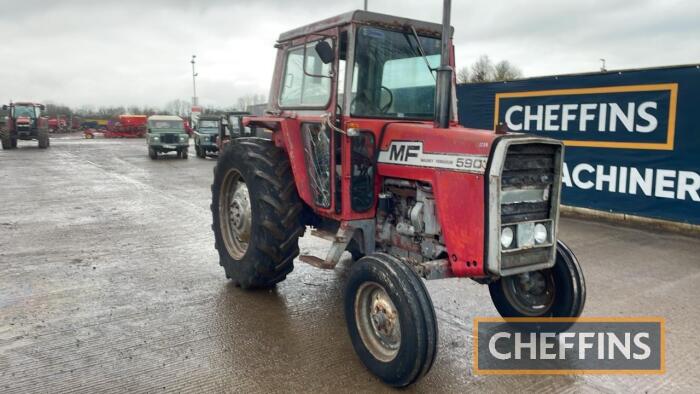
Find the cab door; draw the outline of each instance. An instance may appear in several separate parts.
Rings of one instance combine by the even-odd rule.
[[[340,135],[336,130],[339,118],[337,111],[337,92],[339,48],[338,28],[332,30],[308,36],[293,43],[286,49],[283,78],[278,100],[279,108],[286,113],[294,113],[294,122],[299,131],[305,166],[306,177],[311,196],[311,204],[317,213],[337,219],[342,209],[340,173]]]

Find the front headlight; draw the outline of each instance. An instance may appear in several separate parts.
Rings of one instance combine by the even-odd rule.
[[[548,238],[548,236],[547,229],[545,225],[541,223],[539,223],[535,225],[534,230],[534,239],[537,244],[541,244],[546,242]]]
[[[157,142],[159,141],[159,137],[157,136],[153,136],[152,139],[153,141]]]
[[[512,245],[514,237],[513,229],[509,227],[505,227],[502,229],[500,241],[503,248],[508,248]]]

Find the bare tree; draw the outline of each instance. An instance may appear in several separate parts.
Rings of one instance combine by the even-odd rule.
[[[262,104],[266,103],[267,99],[266,100],[266,95],[262,94],[248,94],[243,96],[242,96],[237,99],[237,109],[245,111],[250,106],[258,104]]]
[[[520,78],[522,77],[522,73],[520,69],[516,66],[506,60],[502,60],[494,66],[494,72],[493,76],[495,81],[508,81]]]
[[[73,111],[70,107],[66,106],[67,105],[57,104],[49,101],[45,103],[46,108],[45,113],[50,116],[61,115],[72,115]]]
[[[474,83],[498,81],[507,81],[517,79],[523,76],[522,71],[516,66],[507,60],[503,60],[494,65],[488,55],[481,55],[469,68],[465,67],[461,68],[457,74],[457,79],[458,83]]]
[[[475,83],[493,81],[494,69],[493,64],[488,55],[481,55],[477,60],[471,67],[471,71],[470,82]]]
[[[172,115],[177,115],[183,117],[188,117],[191,109],[191,103],[188,101],[179,99],[175,99],[168,102],[165,106],[164,111]]]
[[[469,68],[467,67],[463,67],[458,70],[458,71],[456,75],[457,83],[461,84],[470,82],[469,81]]]

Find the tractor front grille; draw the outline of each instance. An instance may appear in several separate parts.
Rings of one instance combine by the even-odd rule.
[[[551,197],[553,184],[555,176],[555,156],[559,146],[544,144],[523,144],[509,146],[501,179],[501,223],[504,224],[546,219],[550,218],[552,203]]]
[[[490,237],[488,270],[494,274],[502,276],[551,267],[554,263],[562,162],[563,146],[557,141],[534,137],[505,138],[497,144],[490,173],[489,191]],[[502,244],[503,231],[512,232],[513,243]],[[546,230],[546,238],[542,240],[542,225]],[[534,238],[535,228],[540,237]]]

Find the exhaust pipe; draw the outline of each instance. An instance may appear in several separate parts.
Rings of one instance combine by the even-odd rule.
[[[450,104],[452,80],[453,70],[449,63],[450,53],[450,28],[451,0],[443,0],[443,11],[441,41],[441,62],[440,66],[437,70],[435,115],[435,126],[441,128],[448,128],[451,116]]]

